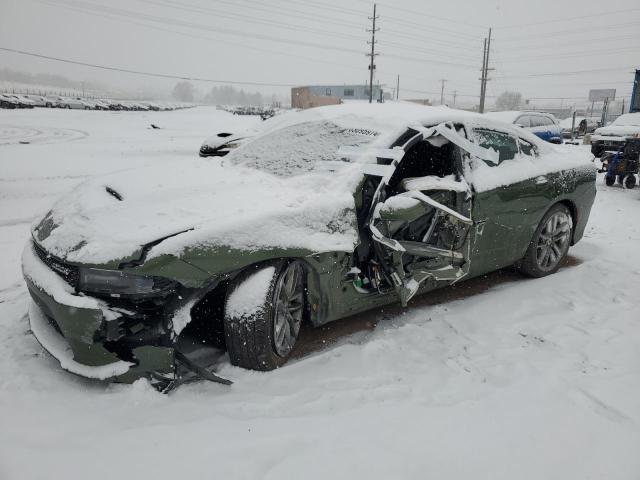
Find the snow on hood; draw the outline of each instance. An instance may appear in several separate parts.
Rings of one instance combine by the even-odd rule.
[[[594,134],[601,136],[617,136],[622,137],[640,135],[640,126],[633,126],[611,125],[606,127],[602,127],[595,130]]]
[[[595,130],[594,134],[604,136],[632,136],[640,134],[640,113],[631,113],[622,115],[615,120],[611,125],[599,128]]]
[[[306,248],[313,251],[352,250],[357,240],[355,221],[353,191],[359,177],[357,171],[350,175],[339,175],[311,173],[293,178],[282,178],[252,169],[232,165],[202,161],[188,168],[178,165],[153,172],[141,169],[92,179],[82,184],[58,201],[47,216],[33,232],[40,245],[50,253],[71,262],[98,264],[129,257],[143,245],[180,232],[185,232],[162,242],[151,251],[148,258],[165,253],[178,255],[186,247],[201,244],[226,245],[241,249],[276,247]]]

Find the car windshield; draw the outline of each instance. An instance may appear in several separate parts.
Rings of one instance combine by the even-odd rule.
[[[631,114],[626,114],[622,115],[616,119],[613,123],[613,125],[628,126],[640,126],[640,113],[633,113]]]
[[[343,147],[360,147],[371,143],[379,133],[366,129],[341,127],[329,121],[302,123],[280,129],[259,137],[234,151],[228,158],[235,164],[257,169],[271,173],[279,176],[288,177],[312,171],[321,163],[332,162],[348,162],[349,158],[338,151]]]

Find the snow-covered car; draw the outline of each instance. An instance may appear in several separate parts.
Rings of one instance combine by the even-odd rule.
[[[562,136],[565,138],[571,138],[572,132],[572,126],[574,136],[583,136],[588,133],[593,133],[601,124],[599,118],[593,117],[575,116],[575,124],[573,117],[571,117],[564,119],[559,122],[562,132]]]
[[[251,132],[247,132],[240,134],[234,134],[227,132],[220,132],[213,136],[207,138],[202,144],[199,151],[199,155],[202,157],[217,156],[226,156],[229,152],[248,140],[251,136]]]
[[[86,103],[80,98],[59,97],[58,104],[59,108],[72,109],[90,109],[90,106]]]
[[[8,109],[12,109],[21,108],[20,104],[17,99],[10,95],[4,94],[0,94],[0,108]]]
[[[4,94],[14,99],[18,102],[18,108],[28,108],[30,109],[35,107],[35,102],[25,96],[17,94]]]
[[[26,95],[26,97],[33,101],[35,106],[38,107],[45,107],[49,106],[47,100],[44,96],[36,95],[30,94],[32,95]]]
[[[47,105],[56,108],[62,108],[62,104],[63,104],[65,100],[63,97],[55,95],[51,95],[46,97],[45,97],[51,105]]]
[[[329,106],[308,110],[264,122],[263,129],[220,161],[123,172],[88,180],[60,199],[42,219],[35,223],[22,257],[23,274],[33,300],[29,312],[31,332],[66,370],[86,377],[125,382],[148,376],[159,386],[169,387],[186,379],[190,370],[205,378],[225,382],[189,356],[193,345],[214,344],[226,349],[232,364],[256,370],[269,370],[283,365],[292,352],[303,320],[315,326],[396,301],[405,305],[414,296],[515,264],[528,275],[541,278],[557,271],[570,246],[581,240],[595,195],[595,167],[580,149],[566,151],[544,142],[527,131],[480,115],[451,109],[398,103]]]
[[[543,140],[552,143],[559,144],[563,143],[563,138],[561,128],[557,119],[550,113],[534,111],[503,111],[499,112],[487,112],[486,115],[493,119],[516,125],[521,128],[528,130]]]
[[[609,151],[616,151],[623,147],[627,138],[640,136],[640,112],[635,113],[630,113],[622,115],[615,119],[610,125],[596,129],[594,133],[591,137],[591,151],[594,156],[601,157],[604,152]]]

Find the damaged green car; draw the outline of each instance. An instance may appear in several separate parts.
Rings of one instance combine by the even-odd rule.
[[[548,145],[525,131],[471,113],[409,104],[331,106],[282,116],[265,122],[263,130],[222,158],[194,160],[194,165],[170,165],[151,171],[130,171],[89,180],[61,199],[35,227],[22,259],[24,276],[33,300],[29,313],[31,330],[41,344],[70,372],[90,378],[128,383],[144,376],[166,389],[192,377],[227,383],[194,357],[194,345],[211,345],[227,352],[232,365],[266,371],[282,366],[293,350],[303,321],[315,326],[397,301],[406,306],[413,296],[512,265],[537,278],[556,272],[569,248],[582,238],[595,195],[595,167],[579,152]]]

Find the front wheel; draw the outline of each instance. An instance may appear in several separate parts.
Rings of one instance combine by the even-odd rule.
[[[570,212],[567,207],[561,204],[555,204],[543,218],[536,230],[523,260],[519,263],[519,269],[527,275],[538,278],[554,273],[558,270],[569,249],[573,231],[573,221]]]
[[[230,287],[225,306],[224,327],[227,347],[231,363],[244,368],[266,371],[278,368],[286,362],[297,340],[305,310],[304,268],[299,260],[286,263],[282,262],[261,266],[257,269],[251,269],[239,275]]]

